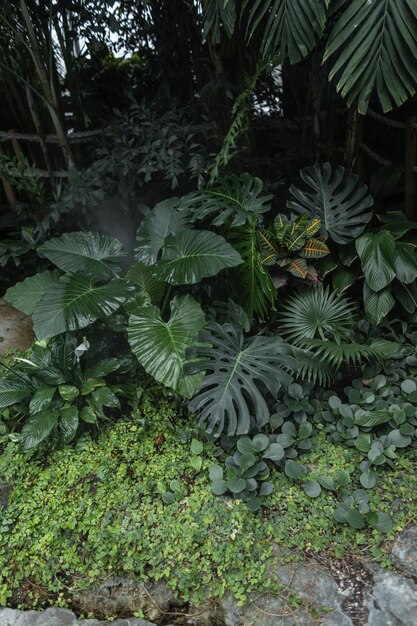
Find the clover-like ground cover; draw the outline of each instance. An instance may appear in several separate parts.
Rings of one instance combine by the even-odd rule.
[[[47,456],[38,452],[27,459],[14,442],[3,443],[0,459],[0,485],[14,485],[0,519],[0,603],[31,608],[49,604],[70,606],[73,592],[88,586],[108,575],[126,575],[154,579],[164,578],[183,599],[198,603],[209,597],[220,597],[228,588],[242,602],[250,591],[264,592],[276,583],[268,578],[268,562],[277,544],[292,550],[291,559],[304,552],[331,552],[337,557],[347,552],[367,554],[389,567],[388,547],[393,535],[417,516],[415,497],[417,482],[413,453],[406,453],[397,460],[395,469],[384,471],[376,488],[370,491],[370,504],[379,510],[394,512],[394,529],[386,536],[375,530],[358,530],[337,523],[332,517],[338,494],[324,490],[317,499],[310,499],[301,487],[276,469],[271,476],[275,489],[267,499],[268,507],[255,514],[237,500],[218,498],[212,494],[208,472],[213,461],[210,444],[205,445],[202,468],[198,471],[193,468],[190,447],[192,432],[186,417],[175,402],[147,393],[137,413],[102,432],[96,440],[82,438],[77,445],[52,452]],[[332,475],[342,468],[353,475],[358,463],[357,452],[329,442],[321,433],[315,440],[314,449],[302,458],[312,473]],[[167,505],[162,497],[172,480],[176,480],[174,501]]]

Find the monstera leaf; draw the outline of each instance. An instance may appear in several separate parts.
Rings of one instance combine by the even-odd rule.
[[[135,253],[135,259],[142,262],[147,265],[155,265],[166,238],[170,234],[174,234],[183,231],[188,227],[189,223],[188,215],[186,211],[178,212],[177,208],[180,202],[178,198],[173,198],[157,204],[154,208],[143,220],[138,229],[137,233]]]
[[[243,8],[247,10],[248,19],[247,34],[249,40],[257,31],[262,36],[261,51],[264,57],[275,57],[279,54],[280,63],[287,59],[291,64],[299,62],[312,50],[323,33],[326,20],[326,8],[329,0],[244,0]]]
[[[133,352],[144,369],[159,382],[174,389],[186,397],[191,397],[202,378],[198,375],[184,376],[183,369],[186,349],[192,346],[196,335],[205,325],[205,316],[199,304],[190,295],[175,297],[171,302],[171,317],[167,322],[163,321],[158,308],[151,305],[145,305],[141,307],[129,318],[128,339]]]
[[[36,306],[46,291],[52,284],[57,282],[60,276],[57,270],[51,271],[47,271],[39,273],[27,278],[23,281],[16,284],[8,289],[3,299],[17,309],[23,312],[27,315],[32,315]]]
[[[97,279],[110,279],[118,276],[120,272],[118,263],[125,255],[121,242],[114,238],[94,232],[71,232],[50,240],[45,243],[38,248],[39,255],[47,258],[59,268],[66,272],[78,272],[89,275]]]
[[[295,367],[293,360],[289,355],[290,347],[278,338],[255,336],[246,340],[240,328],[231,324],[220,325],[212,322],[209,327],[210,332],[201,332],[199,345],[188,351],[188,359],[196,359],[186,365],[186,372],[192,374],[205,373],[200,389],[189,405],[190,411],[199,413],[199,422],[205,427],[207,432],[218,436],[225,430],[229,436],[248,433],[251,426],[251,414],[255,417],[257,427],[261,427],[269,421],[269,410],[262,390],[259,385],[266,387],[271,394],[275,396],[281,384],[289,384],[291,377],[284,371],[284,367]]]
[[[162,259],[156,266],[155,275],[161,280],[175,285],[194,284],[206,277],[214,276],[223,269],[238,266],[242,261],[240,254],[221,236],[209,231],[199,231],[187,230],[174,235],[170,235],[165,241]]]
[[[181,206],[191,207],[193,220],[212,218],[215,214],[212,224],[216,226],[222,225],[230,219],[232,227],[244,225],[248,218],[267,212],[270,208],[271,195],[261,195],[263,188],[263,181],[246,173],[239,176],[234,174],[217,180],[212,188],[193,193],[186,197]]]
[[[313,218],[320,217],[323,234],[339,244],[346,244],[354,240],[362,233],[372,216],[371,208],[373,204],[373,200],[369,194],[366,186],[358,182],[357,176],[352,174],[345,176],[344,167],[338,166],[333,175],[330,163],[325,163],[321,168],[318,164],[302,169],[300,175],[305,184],[309,187],[310,191],[304,191],[292,185],[290,191],[294,199],[288,201],[286,205],[297,213],[306,213]]]
[[[33,314],[34,329],[38,339],[45,339],[66,331],[84,328],[96,320],[110,315],[124,303],[134,288],[122,280],[115,280],[105,285],[97,286],[93,280],[79,274],[75,274],[61,277],[59,282],[50,287],[36,307]]]
[[[337,21],[330,35],[325,54],[324,61],[335,54],[336,58],[329,79],[338,76],[337,90],[347,99],[348,106],[356,105],[360,113],[366,114],[370,97],[375,87],[382,107],[385,112],[396,106],[400,106],[416,91],[417,77],[417,65],[415,61],[417,50],[417,5],[415,0],[381,0],[375,1],[351,0]]]

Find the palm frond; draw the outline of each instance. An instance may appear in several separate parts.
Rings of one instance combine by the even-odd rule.
[[[221,34],[221,25],[223,25],[227,35],[230,38],[234,31],[236,19],[236,13],[235,0],[203,0],[203,38],[207,37],[210,32],[214,44],[218,44],[220,42]]]
[[[330,336],[333,340],[347,337],[355,322],[356,307],[354,303],[342,296],[338,296],[334,293],[330,293],[328,289],[318,289],[301,291],[288,299],[282,308],[280,331],[290,340],[298,345],[306,339],[325,339]]]
[[[339,74],[337,89],[347,101],[348,107],[357,102],[359,113],[366,114],[371,94],[376,89],[384,113],[396,106],[400,106],[412,95],[416,92],[417,76],[417,5],[415,0],[379,0],[375,2],[365,2],[361,0],[352,0],[339,18],[331,32],[324,57],[324,61],[337,52],[337,57],[329,76],[330,80]]]
[[[249,41],[256,32],[262,31],[261,53],[264,58],[278,57],[280,63],[287,59],[293,64],[297,63],[307,56],[323,33],[327,17],[327,0],[243,0],[243,11],[247,11],[247,28],[246,35]]]
[[[360,364],[364,361],[375,360],[380,361],[388,357],[394,348],[392,342],[380,340],[376,340],[368,344],[357,343],[353,341],[340,343],[333,341],[317,339],[307,339],[299,343],[301,347],[313,354],[314,358],[328,366],[338,369],[344,363],[348,365]]]

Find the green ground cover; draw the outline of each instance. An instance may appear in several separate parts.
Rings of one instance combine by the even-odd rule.
[[[46,454],[38,450],[29,458],[21,452],[17,443],[4,441],[0,462],[0,483],[13,485],[8,504],[0,518],[0,603],[34,607],[52,602],[58,605],[70,605],[74,590],[84,588],[108,575],[131,575],[143,580],[164,578],[183,598],[197,603],[208,597],[220,597],[228,588],[242,602],[253,589],[260,593],[275,584],[268,578],[268,562],[277,544],[293,550],[292,559],[306,551],[319,552],[328,551],[336,556],[355,552],[375,558],[389,567],[388,548],[393,535],[417,516],[415,452],[405,452],[396,460],[395,469],[384,469],[375,489],[369,491],[371,509],[394,512],[394,528],[387,535],[372,529],[358,530],[338,523],[332,518],[338,494],[323,490],[318,498],[312,499],[280,470],[273,470],[270,478],[275,490],[266,500],[267,507],[254,514],[239,500],[218,498],[212,493],[208,472],[214,460],[212,443],[204,443],[202,469],[195,471],[190,443],[195,434],[181,408],[171,398],[163,399],[150,391],[144,397],[137,412],[106,429],[95,440],[85,435],[75,444]],[[302,457],[312,475],[333,475],[342,469],[351,474],[354,482],[359,452],[328,441],[323,433],[315,437],[313,450]],[[176,499],[170,504],[165,504],[163,494],[172,490]]]

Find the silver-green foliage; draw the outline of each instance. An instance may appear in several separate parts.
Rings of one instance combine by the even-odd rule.
[[[330,163],[326,163],[321,166],[318,164],[302,169],[300,175],[308,190],[303,190],[293,185],[289,188],[293,198],[287,202],[287,206],[298,214],[306,213],[312,218],[319,218],[324,236],[328,237],[339,244],[346,244],[356,239],[363,231],[371,219],[373,200],[369,194],[366,185],[359,183],[358,177],[353,174],[347,175],[344,168],[340,166],[333,172]]]
[[[199,345],[188,352],[190,362],[185,370],[191,374],[206,372],[197,394],[189,405],[190,411],[198,413],[200,424],[204,426],[207,432],[217,436],[226,431],[228,435],[248,433],[253,419],[259,428],[269,420],[269,409],[264,396],[265,387],[274,397],[282,384],[288,384],[291,380],[285,369],[295,365],[289,353],[290,347],[277,337],[266,337],[256,336],[246,339],[239,328],[231,324],[220,325],[216,323],[210,323],[207,331],[200,333]]]

